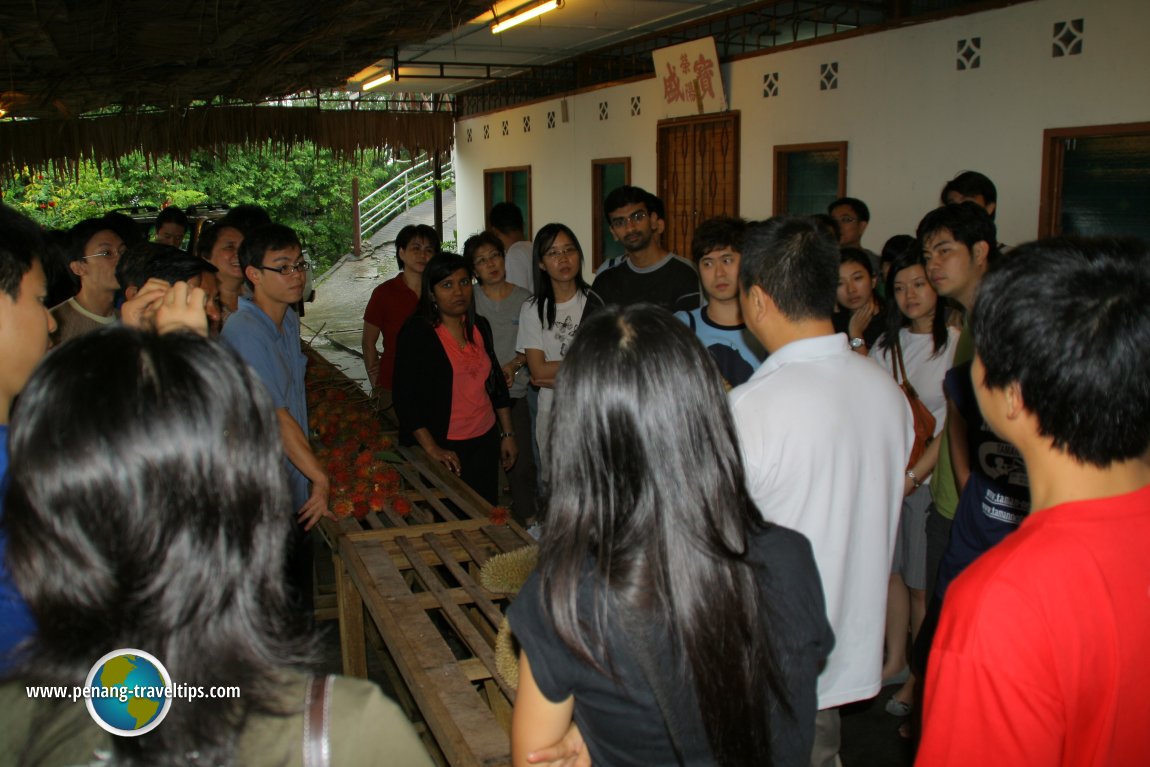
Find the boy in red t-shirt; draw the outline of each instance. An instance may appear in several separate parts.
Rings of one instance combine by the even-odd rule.
[[[1148,608],[1150,515],[1150,354],[1150,247],[1135,239],[1063,239],[1039,241],[1017,248],[982,281],[971,320],[977,351],[971,374],[982,415],[997,434],[1020,450],[1029,475],[1033,511],[1018,529],[971,565],[948,591],[926,681],[924,731],[916,765],[1130,765],[1143,763],[1150,750],[1150,612]]]

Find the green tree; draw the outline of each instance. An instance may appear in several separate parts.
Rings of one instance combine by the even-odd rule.
[[[204,151],[194,153],[186,162],[163,160],[150,162],[139,153],[123,157],[114,168],[109,164],[81,163],[74,174],[57,168],[46,171],[25,170],[14,177],[0,180],[4,202],[17,208],[48,228],[63,228],[113,209],[141,205],[185,207],[209,201],[232,205],[251,203],[262,205],[273,219],[296,229],[318,268],[324,270],[352,248],[352,177],[359,176],[364,194],[385,182],[400,170],[392,161],[369,155],[359,164],[335,159],[331,153],[306,142],[288,150],[267,145],[247,148],[231,147],[224,153]]]

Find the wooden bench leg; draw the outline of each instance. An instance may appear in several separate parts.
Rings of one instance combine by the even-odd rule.
[[[367,667],[362,600],[353,582],[346,572],[341,556],[333,552],[333,562],[336,580],[336,592],[339,616],[340,642],[344,675],[361,678],[367,678]]]

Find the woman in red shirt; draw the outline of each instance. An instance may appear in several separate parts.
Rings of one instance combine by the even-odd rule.
[[[398,334],[403,325],[416,309],[420,294],[423,272],[429,260],[438,252],[440,241],[435,229],[427,225],[409,225],[401,229],[396,239],[399,274],[375,288],[364,311],[361,345],[366,371],[378,404],[383,410],[391,406],[391,392]],[[377,345],[382,335],[383,350],[381,355]]]

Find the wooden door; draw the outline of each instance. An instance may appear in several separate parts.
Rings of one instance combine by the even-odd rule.
[[[663,247],[690,259],[690,244],[697,224],[717,215],[738,216],[739,112],[733,111],[722,114],[661,121],[658,126],[657,160],[658,166],[658,193],[666,207],[666,228],[663,235]]]

